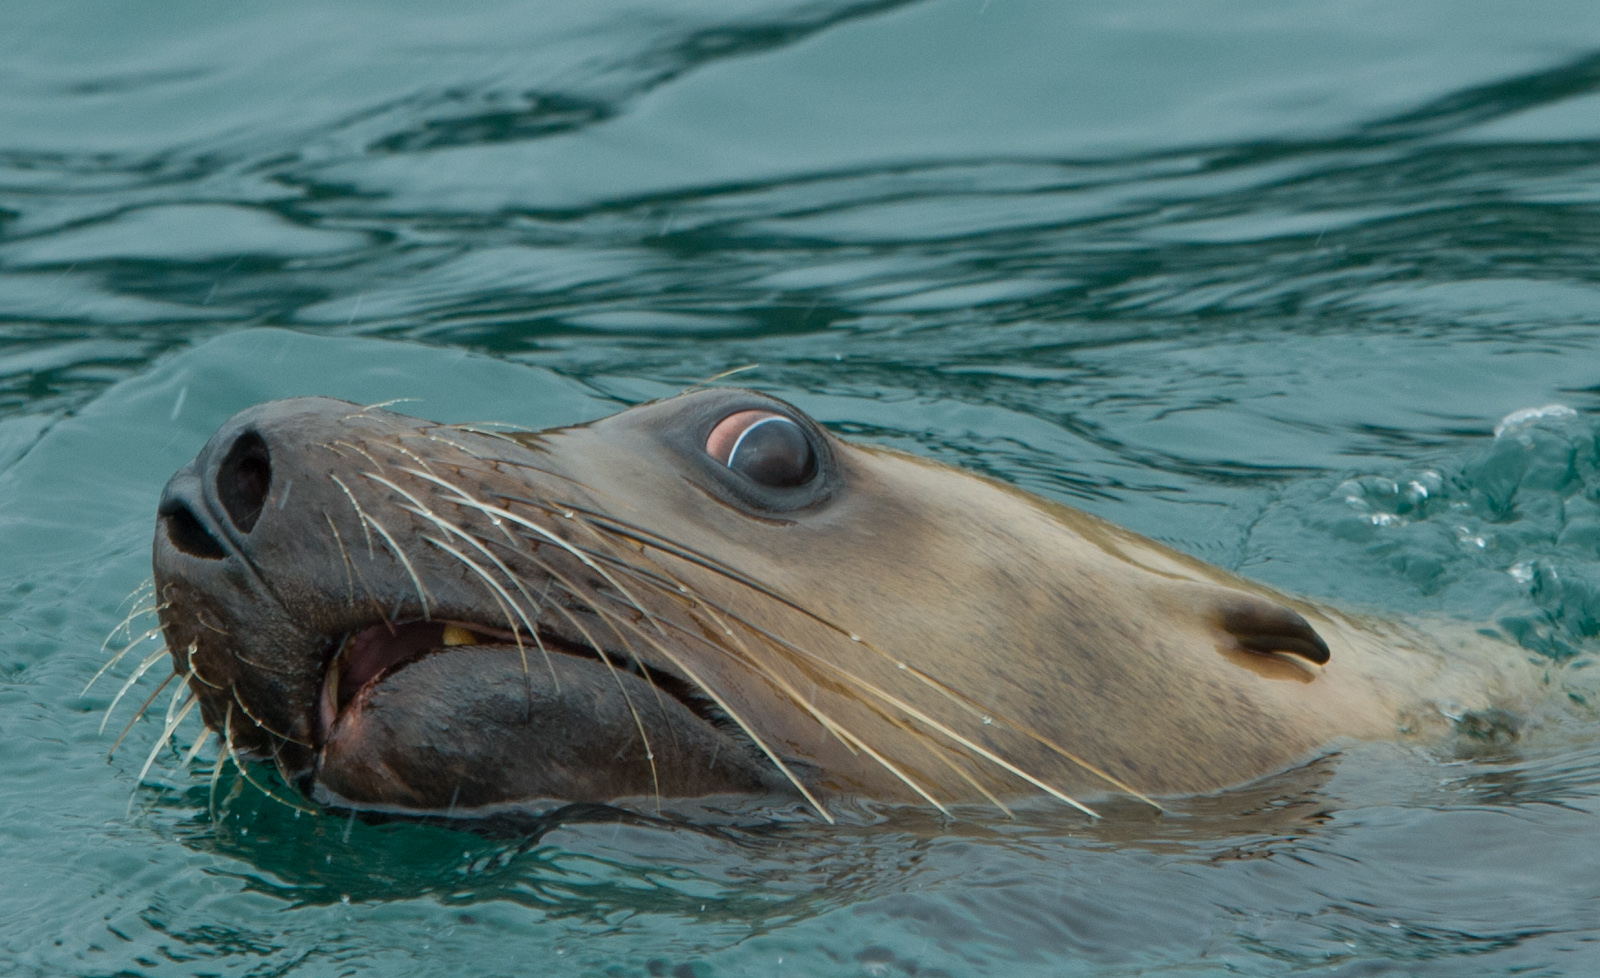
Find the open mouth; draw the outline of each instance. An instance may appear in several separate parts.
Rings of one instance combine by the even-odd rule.
[[[680,702],[702,720],[722,730],[738,730],[737,725],[712,700],[691,683],[658,667],[645,668],[634,656],[608,649],[604,654],[592,648],[540,630],[538,638],[501,628],[451,620],[417,620],[395,624],[378,624],[347,634],[337,645],[327,664],[319,704],[319,740],[325,740],[347,709],[367,691],[375,688],[390,676],[425,657],[457,646],[522,646],[531,661],[537,656],[557,654],[604,663],[615,670],[646,680],[660,692]]]
[[[320,700],[320,730],[325,737],[345,708],[367,687],[377,684],[386,675],[428,654],[452,646],[515,642],[515,637],[508,632],[503,639],[486,637],[473,628],[454,622],[432,621],[414,621],[400,624],[379,624],[346,635],[338,644],[327,665]]]

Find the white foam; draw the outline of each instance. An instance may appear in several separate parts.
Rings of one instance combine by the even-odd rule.
[[[1507,432],[1518,429],[1538,420],[1549,418],[1562,418],[1576,416],[1577,412],[1572,408],[1559,404],[1549,404],[1539,407],[1523,408],[1506,415],[1494,429],[1494,434],[1497,439]]]

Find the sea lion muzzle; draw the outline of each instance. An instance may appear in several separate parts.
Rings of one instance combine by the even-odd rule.
[[[572,580],[596,571],[537,532],[522,540],[490,511],[512,501],[485,489],[536,454],[505,438],[436,426],[323,398],[262,405],[231,420],[167,486],[159,506],[154,561],[163,600],[162,621],[179,671],[196,689],[205,721],[239,747],[269,758],[311,794],[352,804],[416,809],[469,808],[528,799],[603,801],[631,795],[689,796],[780,791],[785,779],[743,740],[711,701],[658,663],[654,670],[624,647],[629,636],[606,627],[602,613],[575,596]],[[459,489],[493,501],[475,508],[458,500]],[[494,487],[526,495],[527,483]]]

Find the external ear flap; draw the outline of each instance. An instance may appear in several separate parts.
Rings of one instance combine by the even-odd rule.
[[[1253,596],[1241,593],[1224,598],[1219,609],[1219,626],[1236,640],[1241,649],[1265,655],[1280,653],[1296,656],[1318,665],[1325,665],[1330,659],[1330,650],[1325,642],[1302,616],[1287,608]]]

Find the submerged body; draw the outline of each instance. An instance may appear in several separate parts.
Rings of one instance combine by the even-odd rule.
[[[439,425],[326,399],[273,402],[237,415],[167,488],[154,550],[167,641],[210,726],[277,765],[311,797],[334,804],[413,811],[467,811],[505,804],[738,794],[793,794],[825,810],[839,796],[948,805],[1050,794],[1069,802],[1112,791],[1150,798],[1223,789],[1283,769],[1345,738],[1431,736],[1467,712],[1516,705],[1533,687],[1522,657],[1460,628],[1458,636],[1350,616],[1278,594],[1086,514],[927,460],[839,441],[789,405],[747,390],[707,390],[639,407],[586,426],[513,436]]]

